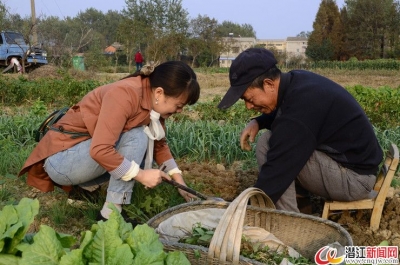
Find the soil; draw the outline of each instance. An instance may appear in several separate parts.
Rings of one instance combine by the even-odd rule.
[[[242,170],[242,164],[238,161],[228,168],[226,168],[222,165],[217,165],[204,162],[191,162],[179,161],[179,164],[187,183],[195,187],[202,187],[199,191],[210,196],[220,197],[228,201],[232,201],[240,192],[254,184],[258,174],[257,170]],[[369,229],[369,219],[371,215],[371,211],[367,210],[345,214],[337,214],[331,219],[345,227],[351,235],[356,246],[376,246],[384,240],[388,240],[389,245],[400,246],[400,188],[395,189],[391,188],[383,210],[382,217],[379,229],[374,232]],[[371,73],[365,76],[357,77],[343,74],[343,72],[336,73],[330,73],[325,75],[344,86],[358,84],[373,87],[387,86],[395,88],[400,84],[400,76],[396,74],[386,76],[382,75],[374,76]],[[200,100],[207,100],[217,95],[223,95],[229,85],[227,74],[198,74],[199,81],[202,88],[202,92]],[[17,181],[14,188],[18,189],[21,197],[39,198],[43,211],[51,209],[52,205],[66,194],[62,192],[56,193],[41,193],[29,187],[22,181]],[[62,78],[56,68],[49,65],[37,69],[28,74],[31,80],[42,77]],[[311,197],[310,201],[312,208],[311,214],[320,216],[323,202],[320,198]],[[108,81],[117,80],[127,74],[117,74],[104,77],[98,74],[98,77]],[[67,227],[66,231],[81,231],[82,227]],[[35,226],[38,227],[40,223],[48,223],[48,220],[44,218],[36,221]],[[87,74],[76,72],[76,76],[84,78],[88,78]]]
[[[44,78],[53,79],[62,79],[64,76],[63,71],[53,65],[49,64],[36,68],[28,73],[27,78],[30,81]],[[73,69],[69,69],[68,72],[70,76],[81,80],[87,79],[91,79],[93,77],[93,73],[89,71],[82,71]]]

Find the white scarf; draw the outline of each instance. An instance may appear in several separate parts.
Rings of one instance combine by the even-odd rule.
[[[165,137],[165,133],[163,128],[159,120],[160,116],[161,115],[153,110],[150,113],[150,117],[151,121],[149,125],[145,127],[144,131],[148,137],[149,138],[147,152],[145,160],[145,165],[144,169],[148,169],[152,168],[153,155],[154,149],[154,140],[160,140]]]

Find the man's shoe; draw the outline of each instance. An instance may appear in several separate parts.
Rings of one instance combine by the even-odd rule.
[[[141,224],[141,223],[129,217],[125,211],[123,210],[122,209],[121,215],[127,224],[128,223],[132,224],[132,227],[135,228],[136,226]],[[101,211],[100,213],[99,211],[96,220],[97,221],[104,221],[104,222],[108,220],[101,215]]]

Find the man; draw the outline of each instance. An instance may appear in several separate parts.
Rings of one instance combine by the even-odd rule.
[[[256,157],[259,168],[259,174],[255,187],[262,189],[274,202],[278,209],[299,212],[297,204],[295,182],[313,194],[329,199],[341,201],[353,201],[373,196],[373,189],[379,165],[383,158],[383,154],[371,125],[363,110],[353,97],[343,87],[328,79],[314,73],[302,70],[294,70],[284,74],[276,67],[277,61],[271,52],[262,48],[250,48],[241,53],[233,62],[229,74],[231,86],[218,106],[221,109],[226,109],[233,105],[239,98],[243,99],[247,109],[255,109],[263,114],[250,121],[240,136],[240,143],[243,150],[251,150],[249,142],[253,142],[260,129],[268,129],[258,139],[256,147]]]
[[[138,50],[135,55],[136,69],[136,71],[140,71],[141,67],[142,69],[143,63],[143,57],[140,50]]]

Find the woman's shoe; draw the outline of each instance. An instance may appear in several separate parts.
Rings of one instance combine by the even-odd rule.
[[[89,202],[94,204],[98,203],[101,195],[101,188],[99,188],[91,192],[85,189],[84,189],[77,185],[76,185],[74,186],[73,186],[71,191],[68,194],[68,201],[69,203],[73,203],[75,202],[81,204]]]

